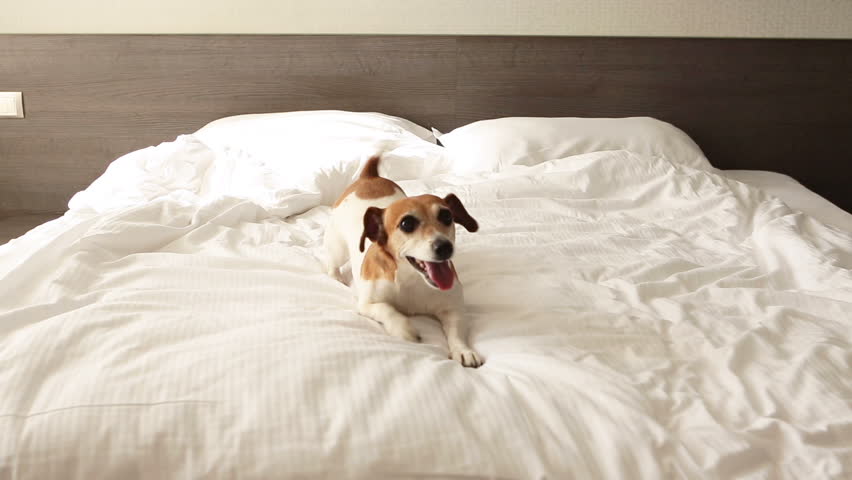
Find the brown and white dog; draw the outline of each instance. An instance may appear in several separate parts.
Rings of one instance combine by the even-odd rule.
[[[396,183],[378,175],[379,155],[368,160],[358,179],[346,189],[335,203],[323,240],[328,259],[327,267],[329,275],[341,280],[340,269],[349,259],[354,284],[358,298],[358,312],[379,322],[389,334],[418,343],[421,337],[409,321],[409,315],[422,314],[434,316],[442,323],[449,347],[449,357],[468,367],[478,367],[483,363],[480,357],[467,343],[467,328],[463,316],[463,291],[451,259],[454,251],[455,223],[462,225],[470,232],[477,232],[478,226],[455,195],[450,194],[443,198],[432,195],[407,197]]]

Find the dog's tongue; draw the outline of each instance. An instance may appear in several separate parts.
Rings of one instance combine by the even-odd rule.
[[[439,262],[431,262],[425,261],[426,273],[439,289],[444,290],[450,290],[453,286],[455,276],[449,261]]]

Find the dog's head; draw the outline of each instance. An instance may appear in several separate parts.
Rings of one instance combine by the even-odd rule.
[[[478,231],[478,224],[468,213],[459,199],[452,193],[443,198],[432,195],[424,195],[400,199],[384,209],[369,207],[363,218],[364,227],[360,242],[360,250],[364,252],[364,243],[366,238],[379,245],[398,260],[405,259],[411,267],[420,273],[427,284],[434,288],[445,290],[452,288],[455,278],[455,272],[450,260],[454,254],[455,226],[456,222],[471,232]],[[406,262],[397,262],[402,266]]]

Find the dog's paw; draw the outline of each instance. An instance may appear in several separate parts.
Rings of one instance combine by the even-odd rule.
[[[422,338],[418,331],[414,327],[407,323],[403,325],[393,324],[385,325],[386,331],[391,335],[411,342],[418,343],[422,342]]]
[[[468,348],[464,348],[462,349],[454,350],[450,352],[450,358],[461,363],[465,367],[477,368],[484,364],[484,362],[476,352]]]

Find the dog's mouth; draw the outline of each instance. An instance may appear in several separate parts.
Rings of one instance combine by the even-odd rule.
[[[406,257],[410,264],[419,272],[430,285],[441,290],[448,290],[452,288],[455,280],[455,273],[453,269],[451,261],[433,262],[420,260],[406,255]]]

